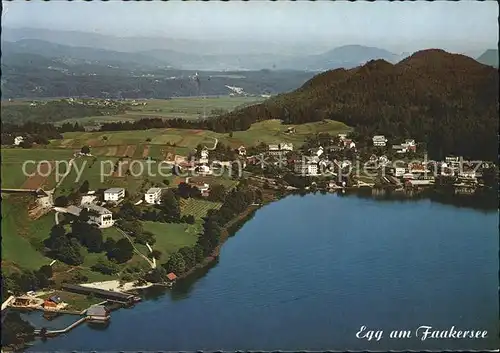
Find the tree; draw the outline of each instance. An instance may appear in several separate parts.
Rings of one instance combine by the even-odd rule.
[[[181,215],[179,203],[177,198],[171,190],[167,190],[162,196],[161,203],[157,207],[161,210],[164,221],[169,222],[178,222],[180,219],[180,215]]]
[[[157,251],[156,249],[151,252],[151,255],[154,259],[159,260],[161,258],[162,252],[158,250]]]
[[[86,179],[81,185],[79,189],[79,192],[84,194],[88,193],[89,189],[89,183]]]
[[[111,250],[107,252],[108,259],[114,259],[118,263],[124,263],[130,260],[133,256],[133,251],[134,251],[133,247],[128,240],[123,238],[117,241],[114,246]]]
[[[154,245],[156,241],[156,239],[153,233],[146,231],[145,231],[136,235],[135,240],[135,242],[141,244],[145,245],[147,243],[151,245]]]
[[[86,154],[90,154],[90,147],[88,146],[83,146],[81,149],[81,153]]]
[[[48,265],[43,265],[39,268],[38,272],[42,273],[48,278],[52,278],[53,275],[53,271],[52,266]]]
[[[208,200],[216,202],[223,202],[226,194],[226,190],[224,186],[220,184],[212,184],[210,190],[210,194],[209,192]]]
[[[145,275],[145,279],[150,282],[155,283],[159,283],[165,281],[167,273],[167,271],[162,267],[160,266],[156,268],[151,270],[150,272]]]
[[[204,255],[204,251],[202,246],[198,244],[197,244],[193,246],[193,255],[194,253],[196,263],[200,263],[204,260],[205,256]]]
[[[170,257],[168,261],[165,265],[165,270],[166,268],[167,272],[172,272],[177,274],[178,275],[184,273],[186,269],[186,264],[182,255],[180,252],[174,252]]]
[[[195,223],[195,219],[193,215],[187,215],[182,217],[181,221],[188,224],[193,224]]]
[[[184,260],[186,267],[186,269],[189,269],[193,267],[196,263],[196,258],[195,251],[193,247],[187,247],[187,246],[180,249],[179,252]]]
[[[112,251],[115,247],[116,246],[116,242],[113,238],[108,237],[106,240],[103,245],[103,249],[107,252],[108,252]]]
[[[170,180],[166,179],[165,180],[164,178],[163,183],[165,186],[169,186],[170,184]]]
[[[117,264],[109,260],[103,259],[99,259],[97,263],[92,266],[91,269],[98,272],[109,275],[112,275],[118,272],[119,272],[119,268]]]
[[[57,207],[67,207],[69,203],[68,197],[67,197],[63,195],[58,197],[54,200],[54,205]]]
[[[103,241],[102,232],[96,225],[88,223],[80,218],[72,223],[71,227],[72,229],[72,236],[75,238],[92,253],[97,253],[103,251]],[[82,217],[83,210],[80,216]]]

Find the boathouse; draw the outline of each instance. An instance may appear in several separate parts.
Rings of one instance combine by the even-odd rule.
[[[86,314],[87,320],[91,322],[105,322],[109,320],[110,318],[109,312],[104,305],[93,305],[87,309]]]
[[[121,302],[130,303],[134,303],[134,295],[126,293],[120,292],[109,291],[101,289],[72,284],[62,283],[62,288],[70,292],[82,294],[87,295],[91,294],[97,297]]]
[[[46,308],[56,308],[62,301],[60,297],[58,296],[51,296],[51,297],[45,300],[43,304],[43,307]]]

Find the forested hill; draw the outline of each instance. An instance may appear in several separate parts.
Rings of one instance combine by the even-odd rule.
[[[372,134],[384,134],[389,137],[412,138],[426,143],[431,156],[438,158],[451,152],[473,158],[497,159],[498,143],[498,71],[466,56],[448,53],[441,50],[433,49],[418,52],[395,65],[382,60],[371,61],[364,65],[350,70],[339,69],[321,73],[305,83],[302,87],[290,93],[279,95],[263,103],[230,113],[213,122],[216,130],[230,129],[235,130],[247,129],[252,122],[269,119],[281,119],[288,123],[303,123],[325,119],[334,119],[355,127],[361,140],[368,140]]]

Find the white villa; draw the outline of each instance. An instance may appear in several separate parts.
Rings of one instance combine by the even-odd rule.
[[[125,197],[125,189],[123,188],[111,188],[104,191],[104,200],[106,201],[110,201],[117,202],[123,198]]]
[[[150,188],[145,194],[145,201],[150,204],[155,204],[159,202],[161,198],[162,190],[161,188]]]
[[[373,145],[374,146],[381,147],[385,147],[388,140],[386,139],[384,135],[376,135],[372,137]]]
[[[100,228],[106,228],[110,227],[114,225],[114,221],[112,217],[112,212],[105,208],[91,203],[81,204],[81,207],[76,207],[78,206],[71,205],[66,208],[66,212],[74,215],[79,216],[83,208],[87,210],[87,211],[91,211],[88,223],[92,224],[96,224]]]

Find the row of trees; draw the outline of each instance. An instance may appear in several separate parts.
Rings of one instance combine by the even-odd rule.
[[[195,245],[190,247],[184,247],[170,255],[169,260],[160,267],[150,272],[146,279],[150,281],[157,282],[164,280],[167,273],[172,272],[178,275],[182,275],[200,263],[207,257],[212,256],[214,251],[220,242],[222,231],[229,221],[249,207],[253,202],[262,202],[262,195],[260,191],[244,185],[228,193],[225,197],[225,202],[219,210],[210,210],[204,219],[203,230]]]
[[[86,117],[91,116],[112,115],[124,113],[129,105],[118,101],[112,101],[105,103],[98,104],[92,100],[79,100],[80,104],[63,99],[36,103],[34,107],[28,104],[11,104],[2,106],[2,121],[17,124],[29,121],[33,121],[38,123],[53,122],[69,119]]]

